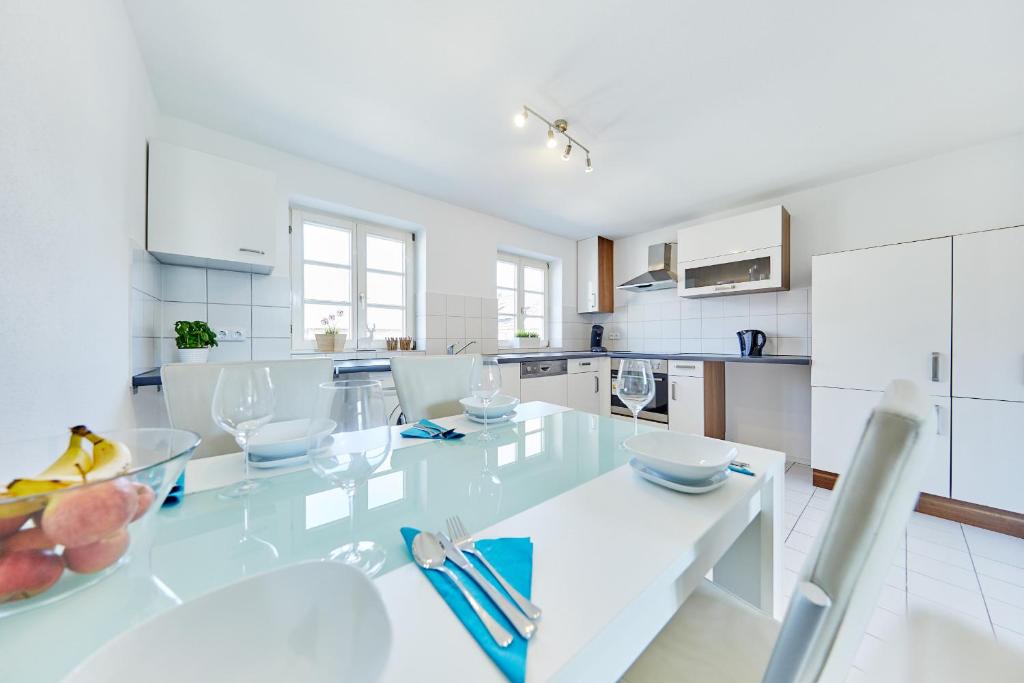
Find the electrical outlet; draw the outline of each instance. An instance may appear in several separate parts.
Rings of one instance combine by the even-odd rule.
[[[621,338],[621,334],[617,331],[610,331],[607,337],[611,340],[618,340]]]
[[[245,329],[239,328],[222,328],[216,330],[217,336],[217,340],[220,342],[238,342],[245,341],[247,338]]]

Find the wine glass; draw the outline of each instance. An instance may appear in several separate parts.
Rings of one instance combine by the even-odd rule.
[[[470,390],[472,394],[483,405],[484,423],[484,431],[479,438],[484,441],[490,441],[492,437],[489,432],[489,424],[491,420],[488,414],[488,408],[491,402],[501,392],[501,374],[497,359],[477,357],[473,364],[470,379]]]
[[[375,575],[382,567],[386,558],[385,550],[373,541],[356,541],[355,496],[358,487],[368,481],[370,475],[387,460],[392,450],[391,437],[381,382],[373,380],[347,380],[324,383],[319,387],[308,435],[309,443],[308,457],[312,470],[346,492],[349,506],[349,542],[331,552],[329,558],[358,568],[369,576]]]
[[[251,439],[273,418],[275,407],[274,390],[268,367],[248,365],[225,366],[220,372],[214,392],[211,410],[212,418],[219,427],[231,434],[242,449],[245,469],[245,479],[220,495],[225,498],[235,498],[253,493],[264,486],[250,477],[250,466],[248,452]]]
[[[645,359],[623,359],[620,364],[617,380],[617,397],[633,412],[634,422],[634,435],[638,433],[638,414],[655,396],[655,381],[650,361]]]

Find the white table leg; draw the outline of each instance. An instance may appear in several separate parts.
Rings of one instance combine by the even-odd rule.
[[[783,477],[784,468],[780,466],[776,471],[766,474],[761,490],[751,501],[751,505],[760,508],[751,511],[756,516],[714,567],[714,582],[779,619],[783,616],[785,607],[781,590],[781,577],[782,573],[784,492]]]

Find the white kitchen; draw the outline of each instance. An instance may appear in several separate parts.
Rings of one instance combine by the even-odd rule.
[[[662,2],[538,5],[112,0],[6,0],[0,7],[0,225],[8,239],[0,258],[6,317],[0,375],[0,649],[10,681],[230,680],[793,681],[1017,681],[1024,665],[1024,312],[1017,286],[1024,247],[1024,49],[1017,38],[1024,8],[1009,2],[826,6],[806,1],[728,6]]]

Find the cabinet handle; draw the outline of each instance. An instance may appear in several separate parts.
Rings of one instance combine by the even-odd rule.
[[[580,366],[590,366],[591,364],[589,361],[587,362],[582,362],[581,361]]]
[[[265,251],[256,249],[242,247],[243,248],[239,248],[240,253],[241,252],[251,253],[261,255],[265,255]]]
[[[599,380],[596,374],[594,377],[594,393],[599,393]]]
[[[676,399],[676,388],[677,384],[674,380],[671,384],[671,400],[675,401]]]
[[[691,369],[691,370],[695,369],[695,365],[682,365],[678,364],[674,366],[677,369]]]
[[[723,291],[732,290],[736,288],[736,284],[730,284],[726,285],[721,285],[715,286],[714,291]]]
[[[935,404],[936,422],[936,434],[941,436],[942,432],[942,410],[940,404]]]
[[[596,292],[591,292],[590,295],[591,302],[590,307],[592,309],[596,309],[597,307],[597,297]]]
[[[940,371],[939,367],[941,354],[938,352],[932,352],[931,357],[931,382],[940,382],[940,376],[939,378]]]

